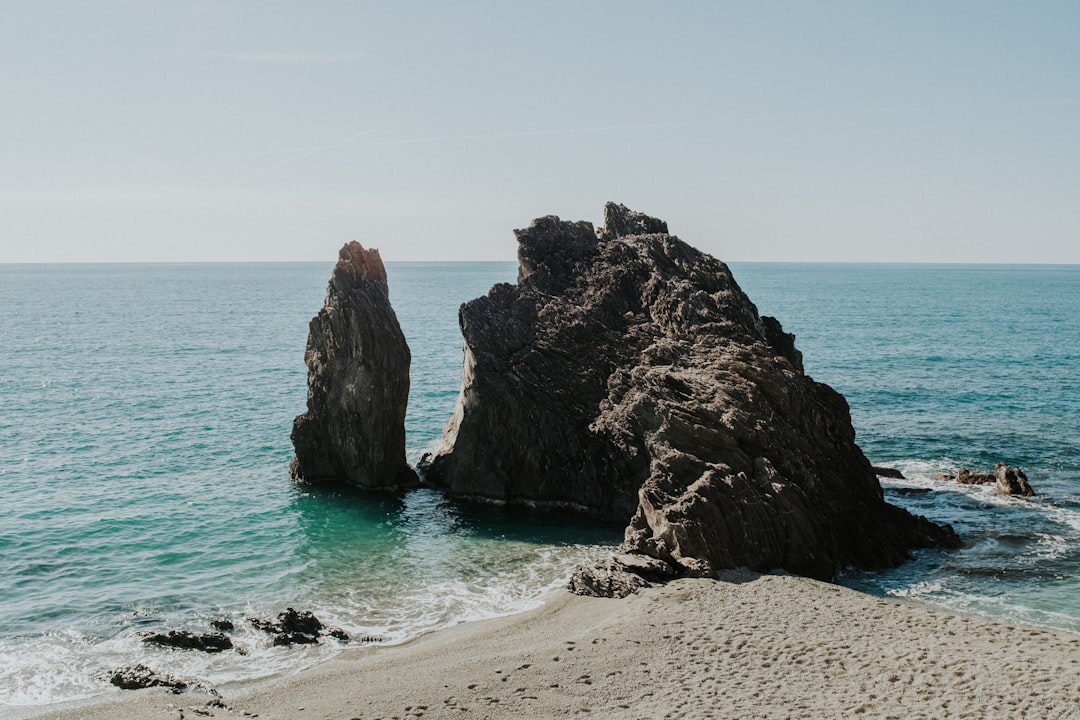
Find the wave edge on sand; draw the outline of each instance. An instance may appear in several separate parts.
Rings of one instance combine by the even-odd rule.
[[[41,708],[20,717],[42,720],[150,720],[182,716],[221,717],[256,715],[263,720],[402,717],[552,718],[579,715],[613,718],[822,717],[1072,717],[1080,705],[1080,635],[1045,628],[1021,626],[868,595],[836,585],[786,575],[733,572],[719,580],[683,579],[619,600],[580,597],[558,591],[540,608],[516,615],[460,624],[396,647],[349,650],[319,666],[270,680],[222,688],[222,704],[196,694],[175,695],[152,689],[59,709]]]

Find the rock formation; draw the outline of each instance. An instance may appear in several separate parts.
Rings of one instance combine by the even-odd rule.
[[[990,473],[982,473],[974,472],[966,468],[960,468],[956,475],[955,480],[958,484],[973,485],[981,485],[993,483],[995,479],[994,475]]]
[[[328,286],[324,307],[311,322],[305,360],[309,369],[307,412],[296,417],[291,436],[296,452],[290,471],[295,479],[310,483],[338,482],[374,489],[396,488],[416,484],[416,475],[406,462],[404,422],[409,388],[410,352],[389,300],[386,272],[377,250],[365,250],[358,242],[351,242],[343,247]]]
[[[151,687],[164,687],[177,694],[188,688],[188,683],[168,675],[161,675],[144,665],[138,664],[132,666],[107,670],[102,673],[100,677],[121,689],[141,689]]]
[[[966,468],[959,468],[954,480],[959,484],[972,485],[984,485],[995,484],[996,491],[1005,495],[1016,495],[1028,497],[1034,496],[1035,493],[1028,483],[1026,475],[1022,470],[1010,466],[1003,462],[999,462],[991,473],[974,472]],[[949,480],[953,478],[948,475],[935,475],[932,479]]]
[[[875,568],[901,563],[911,548],[958,543],[955,533],[886,503],[873,469],[856,444],[847,403],[838,393],[806,376],[794,340],[773,317],[761,317],[723,263],[671,236],[664,222],[608,203],[603,230],[595,232],[591,224],[543,217],[517,232],[519,269],[517,285],[501,284],[459,310],[465,353],[462,392],[440,450],[420,464],[425,480],[456,495],[491,501],[571,509],[597,516],[629,521],[617,572],[709,575],[722,568],[782,569],[827,580],[847,565]]]
[[[350,636],[343,630],[336,628],[328,628],[310,611],[299,612],[290,607],[278,615],[278,621],[270,621],[257,618],[248,618],[249,622],[256,628],[273,636],[272,641],[273,646],[286,646],[296,644],[318,644],[320,635],[328,635],[342,642],[349,642]]]
[[[1017,495],[1031,498],[1035,493],[1028,483],[1026,475],[1021,469],[1011,467],[1003,462],[999,462],[994,469],[996,489],[999,493],[1007,495]]]
[[[142,642],[182,649],[196,650],[209,653],[217,653],[233,648],[233,643],[227,636],[221,633],[205,633],[201,634],[178,630],[171,630],[165,633],[153,633],[142,638]]]

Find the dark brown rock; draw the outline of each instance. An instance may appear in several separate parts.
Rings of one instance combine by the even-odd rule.
[[[994,474],[988,473],[977,473],[965,468],[961,468],[957,473],[956,478],[956,482],[960,484],[971,485],[980,485],[989,484],[995,482],[995,478]]]
[[[143,637],[142,642],[183,649],[194,650],[211,653],[221,652],[225,650],[232,649],[233,645],[230,639],[221,633],[198,634],[185,631],[171,630],[165,633],[155,633]]]
[[[365,250],[358,242],[351,242],[343,247],[329,284],[324,307],[311,322],[305,360],[309,369],[307,412],[296,418],[291,436],[296,452],[290,471],[295,479],[310,483],[346,483],[370,489],[391,489],[417,484],[416,475],[406,462],[404,422],[409,388],[410,352],[389,300],[386,272],[377,250]]]
[[[1017,495],[1031,498],[1035,493],[1028,483],[1026,475],[1021,469],[1011,467],[1002,461],[995,466],[994,473],[996,484],[996,489],[999,493],[1007,495]]]
[[[905,479],[904,476],[900,470],[893,468],[877,466],[873,466],[872,469],[876,475],[875,476],[893,479]]]
[[[279,614],[279,624],[284,632],[295,633],[302,633],[312,635],[317,635],[324,627],[323,623],[310,611],[299,612],[290,607],[284,612]]]
[[[517,285],[502,284],[460,308],[460,322],[466,345],[462,394],[439,452],[422,466],[427,480],[459,496],[572,510],[603,517],[631,520],[622,551],[661,561],[677,574],[710,575],[723,568],[783,569],[819,578],[831,578],[844,566],[878,568],[901,563],[911,548],[959,543],[955,533],[886,503],[873,469],[856,444],[847,404],[841,395],[805,375],[793,338],[772,318],[762,318],[723,263],[667,234],[665,223],[608,203],[603,231],[545,216],[517,233],[520,266]]]
[[[151,687],[165,687],[175,693],[179,693],[188,687],[187,683],[167,675],[160,675],[144,665],[140,664],[132,666],[108,670],[103,673],[103,678],[113,685],[125,690],[140,689]]]
[[[310,611],[299,612],[290,607],[278,615],[277,621],[270,621],[257,618],[248,618],[249,622],[258,629],[273,635],[272,644],[276,646],[286,646],[296,644],[317,644],[319,640],[319,635],[325,628],[322,622]],[[335,629],[325,633],[343,641],[348,641],[348,636],[341,630]]]

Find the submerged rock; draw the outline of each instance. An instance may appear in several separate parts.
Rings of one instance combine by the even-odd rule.
[[[954,532],[886,503],[873,469],[856,444],[847,404],[837,392],[805,375],[794,339],[775,319],[760,316],[723,263],[670,235],[664,222],[608,203],[604,229],[596,233],[591,224],[544,216],[518,232],[518,284],[500,284],[459,310],[466,352],[461,394],[440,450],[420,466],[426,480],[456,495],[491,501],[568,509],[602,517],[629,520],[622,551],[660,561],[674,574],[709,575],[722,568],[782,569],[826,580],[848,565],[874,569],[901,563],[911,548],[959,543]]]
[[[357,242],[349,242],[341,250],[328,287],[324,307],[311,322],[305,358],[309,370],[307,412],[295,418],[291,438],[297,453],[290,468],[293,478],[310,483],[346,483],[370,489],[398,488],[417,483],[416,475],[405,460],[405,416],[409,387],[410,352],[389,300],[386,272],[377,250],[366,250]]]
[[[1011,467],[1002,461],[995,466],[994,473],[996,489],[999,493],[1007,495],[1017,495],[1031,498],[1035,493],[1028,483],[1026,475],[1021,469]]]

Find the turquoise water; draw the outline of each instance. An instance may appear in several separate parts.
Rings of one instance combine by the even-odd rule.
[[[858,442],[873,463],[900,468],[908,480],[883,483],[889,501],[941,522],[952,523],[966,543],[959,552],[920,552],[915,561],[885,574],[851,574],[841,580],[863,590],[916,599],[963,610],[1080,631],[1080,266],[784,265],[736,266],[735,275],[762,312],[776,315],[797,338],[809,374],[843,392],[850,404]],[[1005,498],[988,487],[965,487],[930,480],[937,473],[954,473],[960,466],[989,472],[998,460],[1024,468],[1039,497],[1033,500]]]
[[[212,617],[272,616],[288,605],[312,609],[329,623],[394,642],[449,623],[528,608],[583,560],[601,555],[621,538],[621,528],[578,528],[561,517],[463,506],[421,489],[398,497],[309,490],[287,481],[291,419],[304,409],[306,371],[302,361],[308,321],[322,304],[330,263],[211,265],[0,266],[0,638],[0,704],[33,705],[113,691],[93,677],[99,669],[135,662],[218,684],[318,662],[337,647],[274,648],[241,622],[238,640],[248,655],[181,653],[141,646],[138,632],[180,626],[203,631]],[[776,315],[797,338],[808,372],[848,396],[860,443],[873,462],[902,468],[909,480],[885,484],[889,500],[957,527],[968,543],[956,553],[926,552],[896,571],[842,578],[862,589],[1080,631],[1080,267],[1051,267],[735,264],[735,276],[764,313]],[[413,352],[407,453],[413,460],[436,442],[457,398],[461,358],[457,305],[516,275],[512,263],[390,264],[391,297]],[[1000,498],[987,489],[934,484],[928,477],[963,466],[987,470],[1000,459],[1024,467],[1040,496],[1032,502]]]

